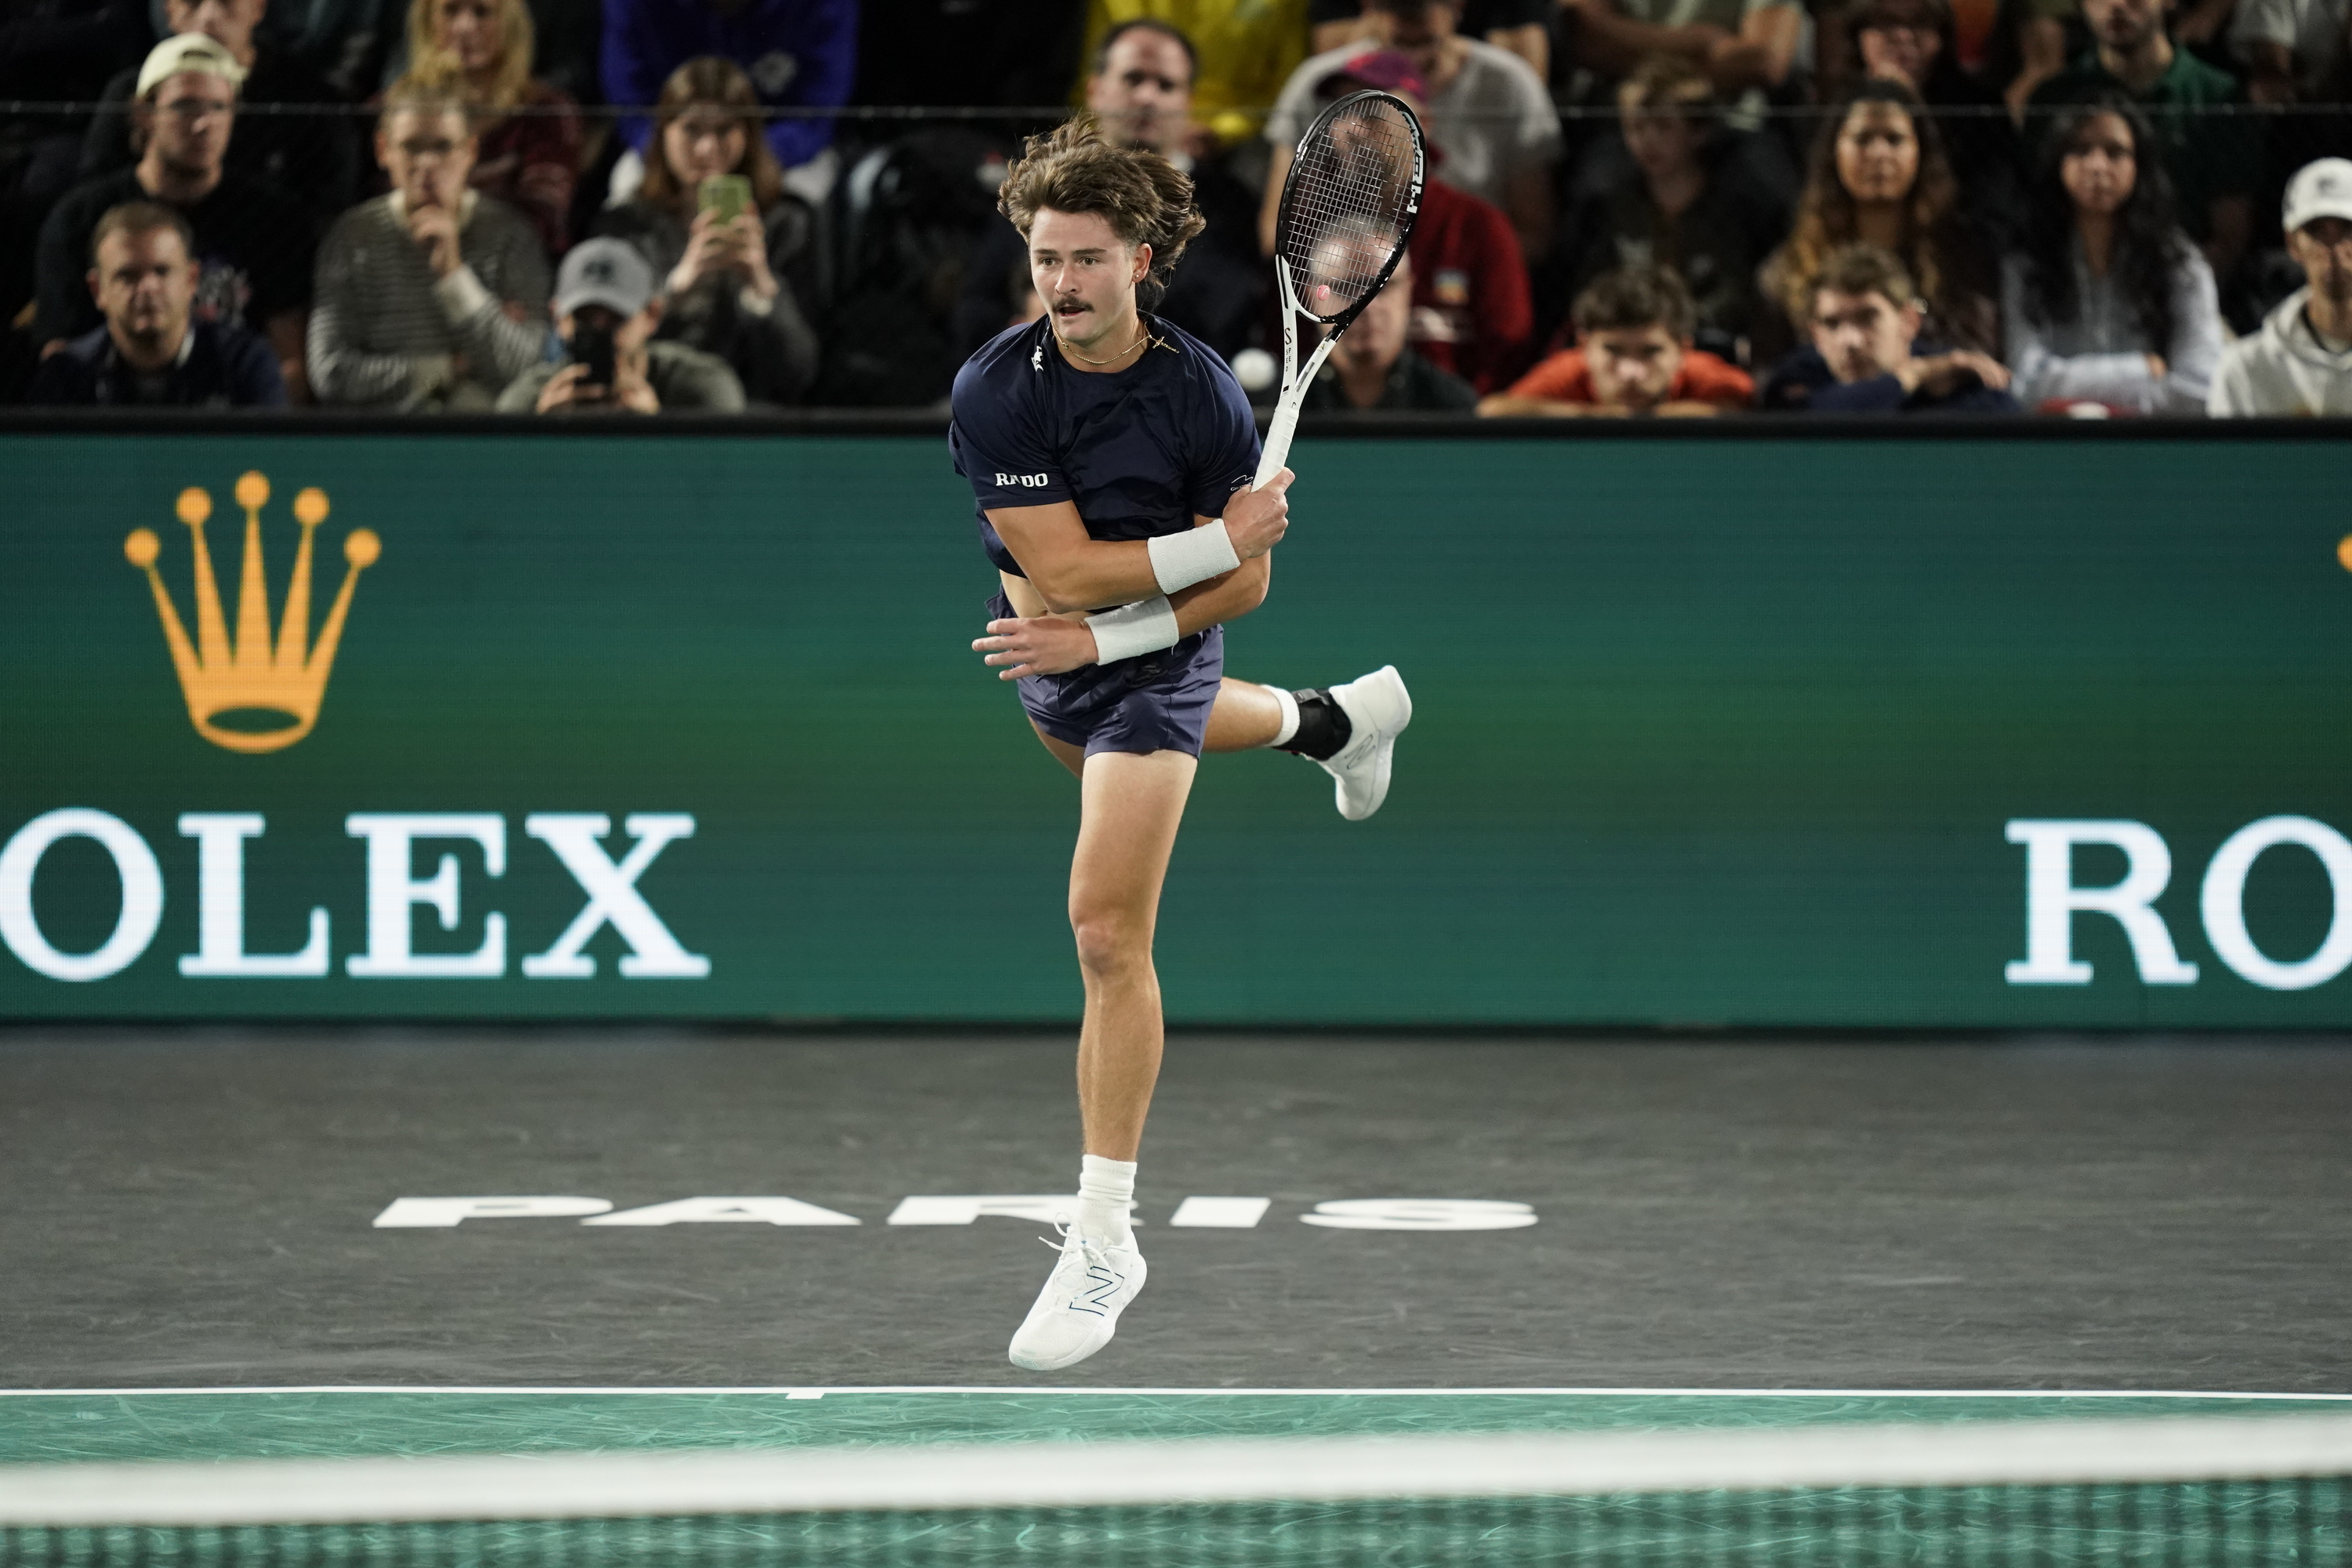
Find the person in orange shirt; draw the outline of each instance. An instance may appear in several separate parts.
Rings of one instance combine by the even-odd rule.
[[[1578,345],[1546,358],[1505,392],[1483,398],[1476,410],[1483,416],[1626,415],[1711,416],[1746,408],[1753,397],[1753,383],[1748,374],[1716,355],[1692,348],[1696,310],[1687,288],[1673,269],[1633,264],[1604,274],[1578,296],[1572,310]]]

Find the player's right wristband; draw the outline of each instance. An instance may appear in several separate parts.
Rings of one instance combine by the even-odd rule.
[[[1240,563],[1223,518],[1206,525],[1150,539],[1148,548],[1157,583],[1163,595],[1171,595],[1186,587],[1236,569]]]
[[[1094,635],[1097,648],[1097,664],[1102,665],[1172,647],[1181,637],[1173,609],[1165,595],[1155,596],[1087,617],[1086,623]]]

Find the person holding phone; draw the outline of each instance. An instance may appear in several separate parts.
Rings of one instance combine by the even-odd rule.
[[[562,265],[551,310],[567,353],[562,364],[536,366],[510,384],[497,402],[498,411],[514,413],[739,414],[745,407],[742,387],[724,361],[685,344],[656,338],[665,312],[652,270],[634,247],[613,238],[594,238],[575,247]]]
[[[660,338],[704,350],[728,362],[751,400],[772,404],[797,403],[815,378],[819,344],[802,310],[791,277],[810,253],[811,221],[806,207],[783,194],[781,171],[759,130],[757,92],[739,67],[723,58],[707,57],[688,61],[668,78],[656,108],[657,133],[648,142],[644,179],[633,199],[604,213],[598,233],[625,240],[640,251],[658,278],[666,309]]]

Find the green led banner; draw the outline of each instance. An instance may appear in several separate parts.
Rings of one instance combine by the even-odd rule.
[[[1205,761],[1167,890],[1158,951],[1171,1018],[1204,1024],[2352,1025],[2352,579],[2336,556],[2351,468],[2342,444],[2288,438],[2000,439],[1858,431],[1844,438],[1307,439],[1268,605],[1229,632],[1229,673],[1297,687],[1396,664],[1417,700],[1386,809],[1364,825],[1342,822],[1318,770],[1273,752]],[[297,430],[0,434],[0,1016],[1070,1019],[1079,1002],[1063,910],[1076,790],[969,647],[993,583],[940,437]]]

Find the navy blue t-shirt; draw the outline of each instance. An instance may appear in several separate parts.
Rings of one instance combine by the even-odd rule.
[[[1156,318],[1143,318],[1155,341],[1134,366],[1113,374],[1081,373],[1058,353],[1047,319],[1005,331],[972,354],[954,381],[950,443],[957,471],[973,485],[984,549],[1000,571],[1024,575],[985,516],[985,510],[1073,501],[1092,539],[1124,542],[1180,532],[1192,527],[1194,515],[1219,516],[1233,493],[1251,482],[1261,451],[1250,402],[1223,360],[1196,339]]]

